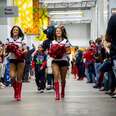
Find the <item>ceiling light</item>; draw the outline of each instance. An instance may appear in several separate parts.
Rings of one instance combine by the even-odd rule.
[[[81,21],[81,19],[73,19],[75,18],[71,19],[72,18],[68,19],[52,19],[52,21],[57,21],[55,22],[62,21]]]
[[[75,14],[79,15],[83,15],[83,12],[81,11],[68,11],[62,12],[64,11],[60,12],[53,11],[48,14],[50,15],[68,15],[72,14],[70,15],[74,14],[77,15]]]

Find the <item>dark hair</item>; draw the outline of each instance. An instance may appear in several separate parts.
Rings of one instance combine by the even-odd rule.
[[[16,26],[19,30],[19,35],[18,36],[22,38],[24,37],[24,35],[20,27],[16,25],[12,27],[10,34],[10,35],[13,39],[13,30]]]
[[[67,39],[66,34],[65,34],[63,29],[62,28],[58,26],[58,27],[55,28],[54,35],[54,39],[56,40],[57,39],[56,34],[56,30],[59,28],[61,30],[62,34],[63,35],[61,35],[64,40],[64,38]]]
[[[43,31],[44,35],[45,33],[46,35],[49,40],[53,40],[54,38],[54,31],[55,27],[54,26],[50,26],[45,30]]]
[[[107,42],[110,42],[113,43],[111,42],[112,40],[115,41],[116,35],[116,14],[115,14],[111,16],[109,20],[106,32],[105,39]]]
[[[89,42],[90,46],[92,42],[93,43],[95,42],[93,40],[90,40]]]
[[[28,45],[27,48],[28,52],[30,49],[30,47]]]
[[[102,42],[102,38],[98,37],[95,41],[95,43],[100,44]]]
[[[77,46],[76,45],[75,50],[78,50],[79,48],[79,46]]]
[[[61,26],[62,31],[63,35],[64,38],[67,39],[68,39],[66,30],[64,26]]]

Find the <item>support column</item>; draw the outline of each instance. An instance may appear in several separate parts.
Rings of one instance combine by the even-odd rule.
[[[0,17],[0,41],[4,42],[7,37],[7,18]],[[7,0],[0,0],[0,7],[8,5],[7,4]]]
[[[92,16],[91,31],[91,39],[95,40],[96,38],[101,36],[102,34],[104,36],[106,31],[107,19],[107,0],[97,0],[96,7],[94,8],[92,8]]]
[[[104,15],[104,0],[99,0],[97,1],[98,15],[98,20],[97,18],[98,22],[98,37],[105,34],[105,29],[104,24],[105,26]]]
[[[7,34],[9,38],[10,36],[10,32],[12,27],[14,26],[15,22],[14,18],[16,17],[7,17]],[[14,6],[13,0],[7,0],[7,6]]]
[[[91,40],[95,40],[97,37],[97,32],[98,34],[97,29],[97,7],[95,7],[91,9],[92,14],[92,18],[90,19],[92,19],[91,24]]]

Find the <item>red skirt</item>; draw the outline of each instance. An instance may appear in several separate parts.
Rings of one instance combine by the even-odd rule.
[[[74,74],[78,74],[78,69],[76,65],[73,65],[72,68],[71,73]]]

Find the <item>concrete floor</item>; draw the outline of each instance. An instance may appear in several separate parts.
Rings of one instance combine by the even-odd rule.
[[[46,92],[41,94],[38,92],[37,92],[35,84],[32,80],[31,83],[23,83],[23,100],[20,102],[16,102],[14,99],[13,101],[12,92],[12,88],[10,87],[4,89],[0,89],[0,116],[116,116],[116,99],[113,99],[109,96],[104,94],[104,92],[99,92],[101,91],[92,88],[92,84],[86,84],[86,82],[84,81],[76,81],[72,79],[67,79],[66,94],[66,96],[64,100],[56,101],[54,99],[54,91],[46,91]]]

